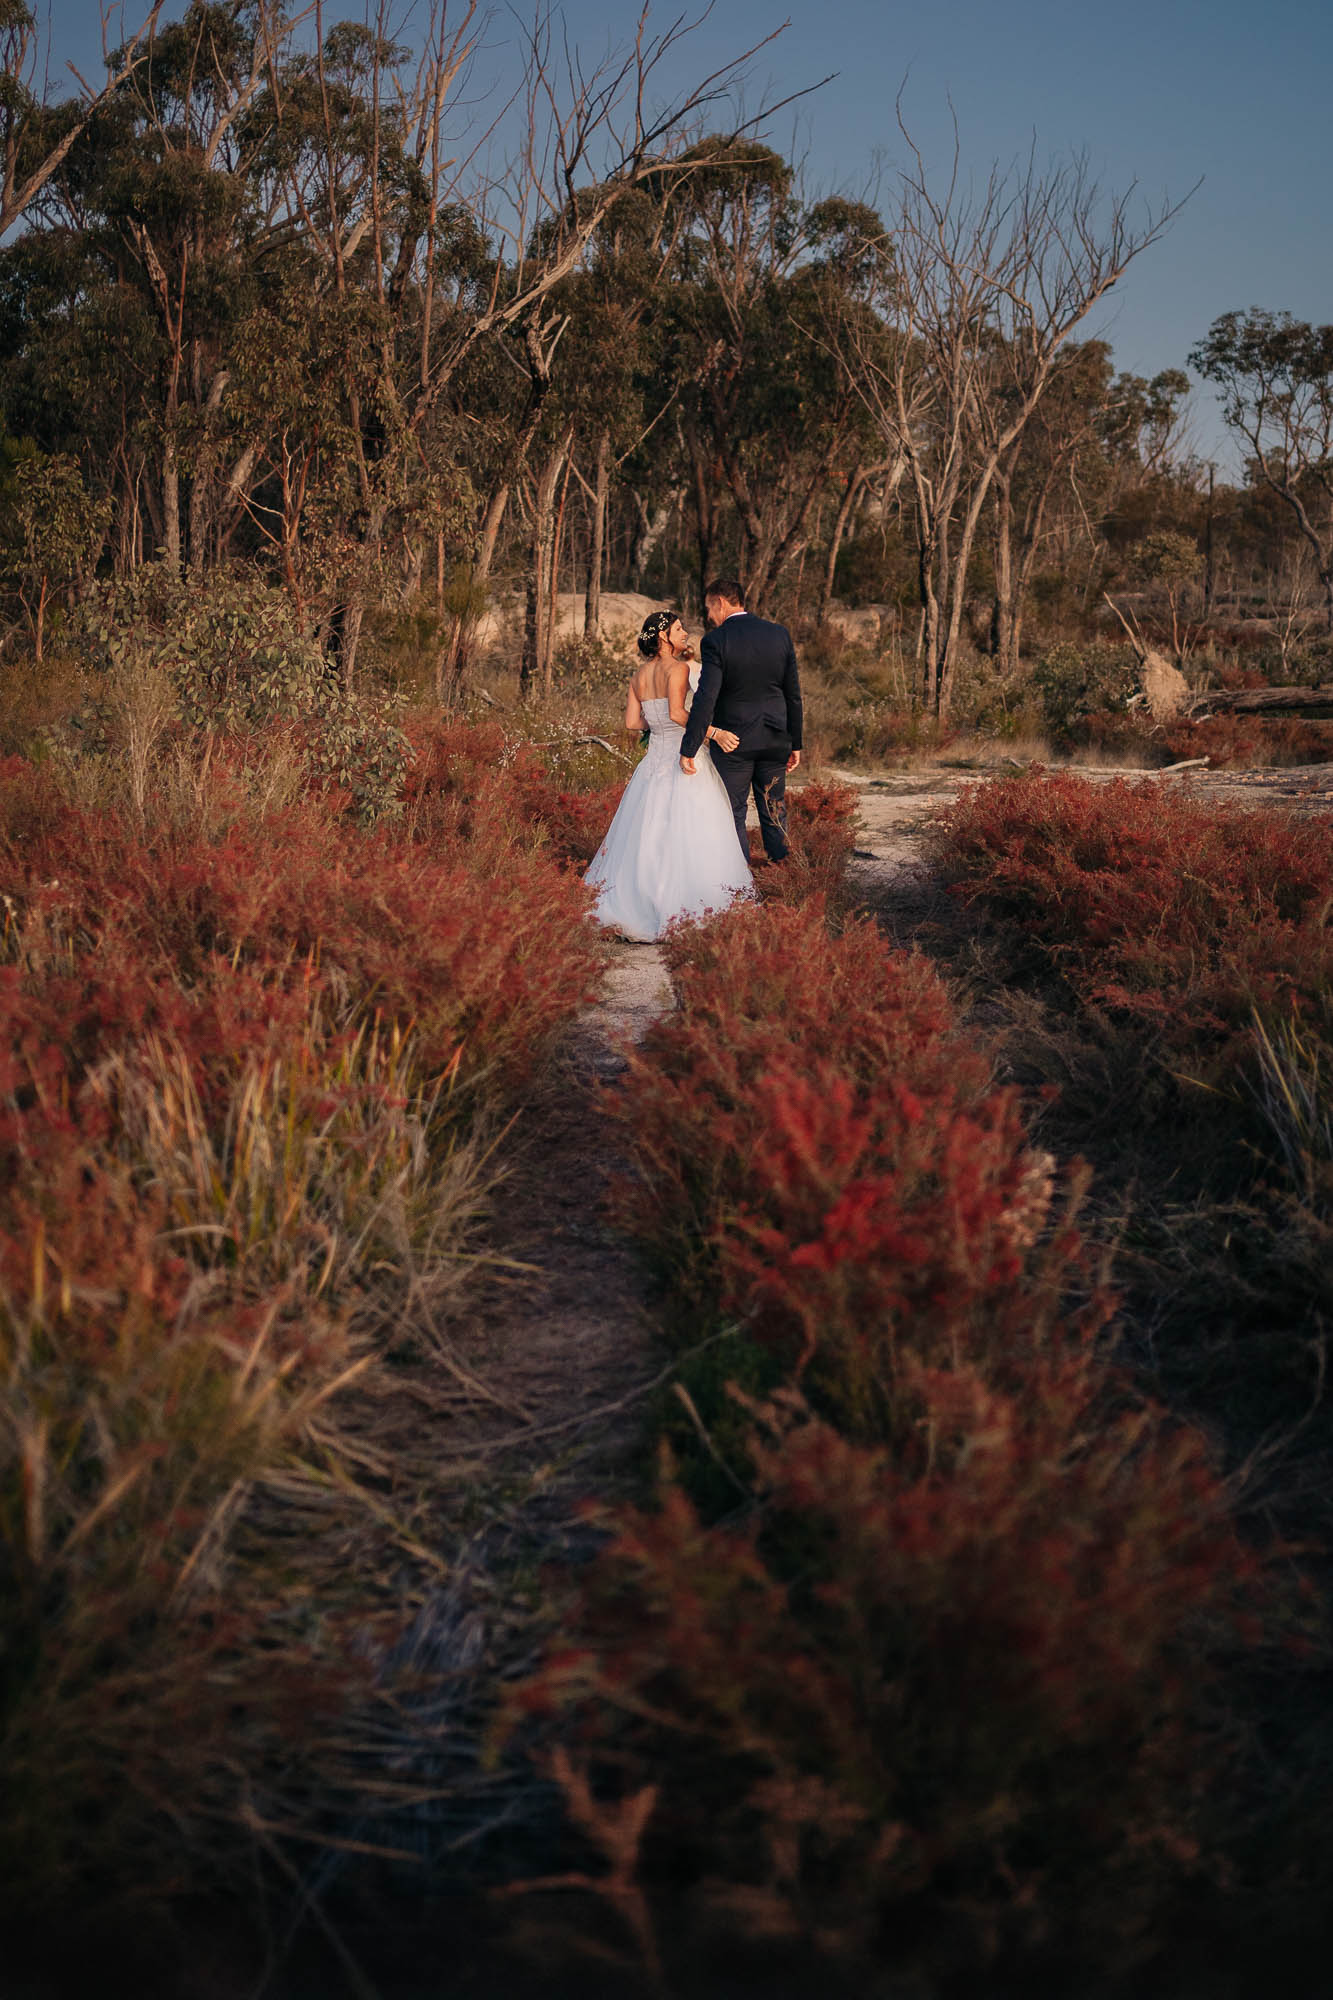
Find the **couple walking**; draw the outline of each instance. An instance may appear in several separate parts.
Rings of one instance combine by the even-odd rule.
[[[803,712],[793,644],[786,628],[747,613],[740,582],[725,576],[709,584],[704,597],[708,624],[697,669],[684,625],[675,613],[663,610],[646,618],[637,642],[641,660],[629,687],[625,728],[651,732],[646,753],[626,787],[608,833],[584,879],[597,890],[597,921],[635,941],[654,941],[677,919],[696,918],[753,892],[745,820],[748,797],[754,795],[766,855],[772,864],[786,860],[785,777],[801,758]]]

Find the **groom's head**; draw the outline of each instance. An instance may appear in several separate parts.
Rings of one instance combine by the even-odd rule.
[[[704,596],[705,612],[710,626],[716,626],[728,617],[744,609],[744,591],[739,581],[733,577],[718,577],[706,586]]]

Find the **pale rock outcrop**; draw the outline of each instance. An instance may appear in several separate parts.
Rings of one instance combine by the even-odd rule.
[[[470,650],[476,658],[501,653],[516,661],[522,643],[525,609],[523,597],[513,594],[495,597],[475,625]],[[665,607],[666,601],[634,593],[603,592],[601,598],[601,639],[610,646],[624,646],[628,657],[633,654],[633,642],[646,616]],[[562,593],[557,597],[555,634],[557,642],[583,634],[585,602],[583,593]]]
[[[669,599],[661,599],[631,592],[620,593],[602,592],[600,602],[600,630],[602,638],[609,642],[635,638],[647,616],[654,612],[672,607]],[[560,593],[557,599],[556,626],[557,637],[581,636],[584,626],[585,599],[583,593]]]

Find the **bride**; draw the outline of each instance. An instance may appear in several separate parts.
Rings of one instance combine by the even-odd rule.
[[[676,613],[662,610],[645,619],[637,643],[642,658],[630,684],[624,717],[627,731],[650,730],[648,749],[627,785],[605,839],[584,879],[597,890],[596,920],[637,942],[659,939],[671,923],[726,907],[738,896],[753,894],[750,867],[739,849],[731,803],[710,757],[701,758],[695,776],[686,775],[680,768],[680,745],[688,715],[688,697],[698,678],[685,628]],[[728,730],[710,726],[706,736],[725,750],[735,750],[739,739]]]

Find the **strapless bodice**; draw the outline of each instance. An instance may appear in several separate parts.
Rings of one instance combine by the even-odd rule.
[[[665,696],[642,701],[641,706],[645,722],[650,730],[652,739],[648,748],[648,756],[675,754],[684,732],[683,726],[671,719],[669,701]]]

